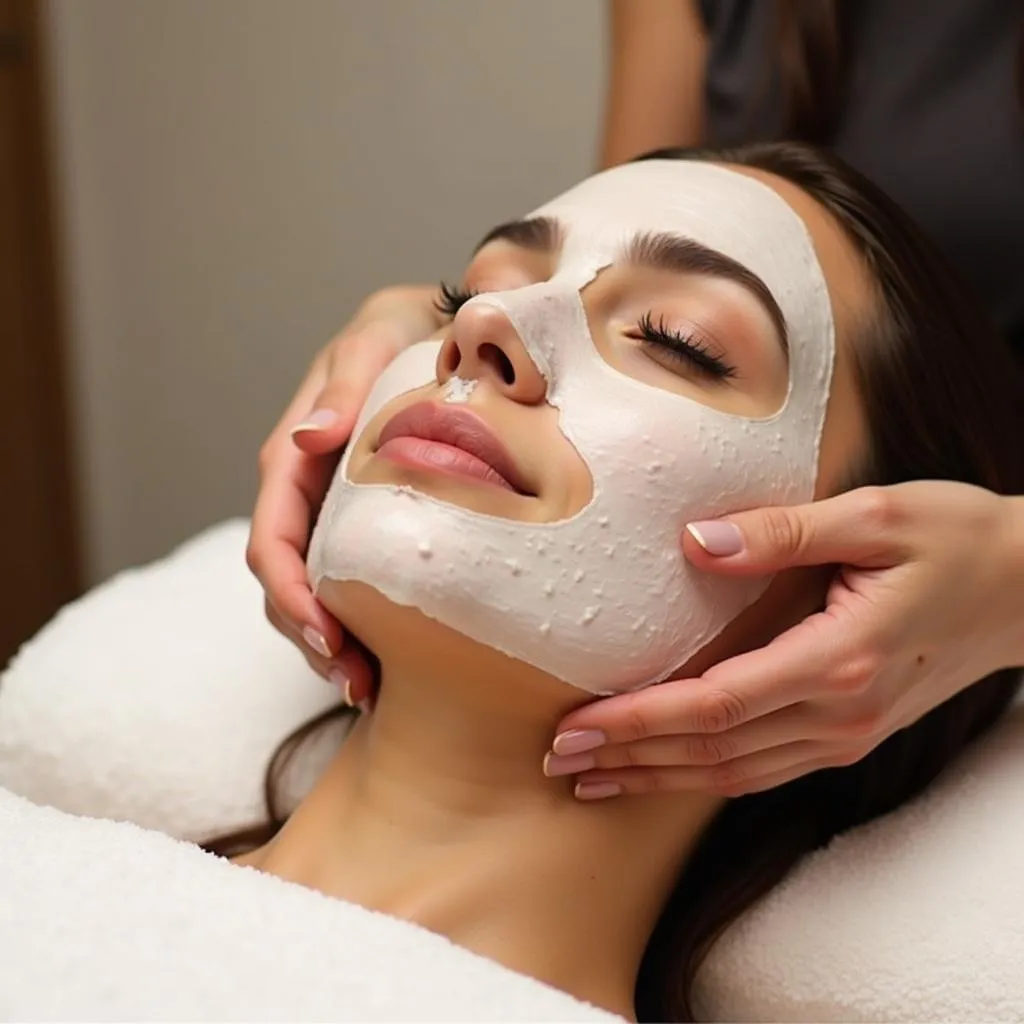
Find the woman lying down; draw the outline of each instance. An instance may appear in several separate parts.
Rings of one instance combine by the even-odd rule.
[[[379,661],[380,694],[287,822],[275,811],[269,824],[207,844],[253,873],[133,826],[77,819],[0,796],[0,1017],[49,1017],[323,1019],[326,1005],[347,1019],[434,1018],[603,1018],[592,1006],[639,1020],[691,1020],[695,972],[715,938],[813,848],[917,795],[1011,701],[1017,682],[1006,672],[981,680],[921,719],[907,706],[903,729],[857,763],[836,764],[827,748],[810,750],[821,770],[763,792],[735,798],[743,782],[723,772],[717,790],[615,797],[607,779],[573,787],[580,754],[545,758],[554,726],[566,712],[597,695],[655,685],[764,644],[823,606],[828,587],[857,602],[846,582],[811,569],[756,582],[691,573],[679,549],[683,524],[748,507],[800,502],[864,484],[941,477],[1024,494],[1024,467],[1010,440],[1024,435],[1006,348],[897,209],[855,174],[805,147],[772,145],[725,152],[669,152],[603,173],[482,241],[460,285],[441,291],[450,320],[438,336],[400,356],[377,385],[331,488],[309,551],[309,572],[322,601]],[[270,766],[270,783],[282,781],[293,738]],[[341,708],[298,732],[315,733]],[[400,919],[448,938],[483,961]]]
[[[806,852],[915,796],[1007,707],[1017,684],[1009,672],[988,677],[902,730],[858,763],[820,762],[820,771],[765,792],[732,799],[727,777],[718,791],[608,799],[607,783],[574,793],[572,756],[544,762],[553,723],[584,700],[701,672],[716,661],[764,644],[813,611],[842,580],[800,571],[757,582],[709,578],[689,571],[677,543],[683,524],[752,506],[800,502],[866,484],[939,477],[1024,494],[1024,468],[1006,438],[1021,436],[1010,367],[983,317],[894,204],[849,169],[801,145],[765,145],[720,152],[666,152],[592,177],[531,215],[487,234],[458,287],[444,286],[440,299],[451,320],[436,338],[398,358],[378,384],[337,473],[312,541],[308,567],[320,599],[380,661],[380,696],[292,817],[209,845],[241,864],[419,924],[493,960],[630,1019],[687,1020],[695,970],[720,931],[781,879]]]

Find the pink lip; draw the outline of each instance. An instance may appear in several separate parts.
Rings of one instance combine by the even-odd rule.
[[[428,402],[422,402],[401,411],[385,424],[378,439],[377,453],[393,460],[413,467],[476,480],[527,495],[532,494],[507,450],[481,418],[468,410],[447,408]]]

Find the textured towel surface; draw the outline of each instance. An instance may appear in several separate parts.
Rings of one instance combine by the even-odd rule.
[[[106,1016],[320,1019],[569,1018],[590,1011],[541,987],[479,960],[424,932],[209,859],[194,848],[125,825],[77,820],[6,797],[0,804],[0,1009],[5,1015]],[[0,786],[71,813],[130,821],[181,838],[199,838],[261,817],[261,772],[282,735],[337,699],[262,619],[262,594],[242,561],[248,524],[236,520],[209,531],[161,562],[121,575],[67,608],[21,651],[0,682]],[[703,1019],[821,1021],[1024,1021],[1024,705],[1020,700],[1011,715],[917,802],[845,836],[809,859],[721,939],[698,978],[698,1003]],[[292,782],[297,798],[341,738],[337,731],[312,752]],[[434,988],[409,950],[422,941],[425,971],[450,970]],[[5,991],[38,1001],[3,1004]],[[9,988],[19,966],[28,982]],[[124,953],[124,979],[112,957]]]
[[[493,1021],[618,1021],[614,1017],[466,951],[425,930],[217,859],[193,846],[129,824],[82,818],[32,804],[0,789],[0,1019],[14,1020]]]
[[[239,519],[214,527],[157,563],[124,572],[66,607],[16,655],[0,682],[0,785],[33,800],[78,814],[125,820],[194,841],[263,819],[262,778],[269,757],[284,735],[339,699],[339,694],[311,671],[300,654],[265,622],[262,590],[243,564],[248,523]],[[296,792],[304,791],[330,751],[321,748],[295,783]]]
[[[1019,700],[1006,719],[917,800],[889,815],[839,837],[827,848],[812,855],[722,937],[698,979],[697,1003],[704,1019],[760,1021],[884,1021],[903,1022],[1024,1021],[1024,707]]]

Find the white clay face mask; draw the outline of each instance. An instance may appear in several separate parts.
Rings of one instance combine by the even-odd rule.
[[[624,691],[664,680],[762,594],[768,581],[724,579],[696,572],[682,557],[680,538],[685,523],[762,505],[799,503],[812,499],[834,355],[834,331],[827,290],[808,232],[796,214],[769,186],[714,164],[683,161],[648,161],[619,167],[591,178],[532,214],[559,220],[564,240],[556,271],[548,282],[472,298],[505,311],[548,385],[548,402],[559,410],[559,426],[593,475],[593,499],[571,519],[541,524],[512,521],[470,511],[404,486],[352,484],[346,477],[347,457],[342,460],[314,533],[307,566],[314,588],[325,578],[366,582],[396,603],[412,606],[453,629],[596,695]],[[768,419],[744,419],[626,376],[603,361],[590,336],[580,291],[641,232],[667,233],[699,242],[740,262],[765,282],[785,316],[789,345],[789,392],[781,409]],[[438,342],[416,345],[393,362],[377,383],[356,426],[356,436],[387,401],[434,381]],[[455,380],[438,396],[440,401],[473,403],[474,381]]]

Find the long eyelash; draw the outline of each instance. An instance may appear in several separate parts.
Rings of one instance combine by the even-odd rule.
[[[435,307],[441,315],[452,318],[462,306],[478,293],[472,290],[465,289],[442,281],[439,286],[439,294],[434,301]]]
[[[688,363],[700,371],[717,379],[724,380],[735,377],[737,373],[736,367],[713,355],[706,345],[692,336],[666,328],[664,318],[660,317],[658,323],[654,324],[650,313],[646,313],[639,320],[638,329],[645,342],[654,345],[672,357]]]

